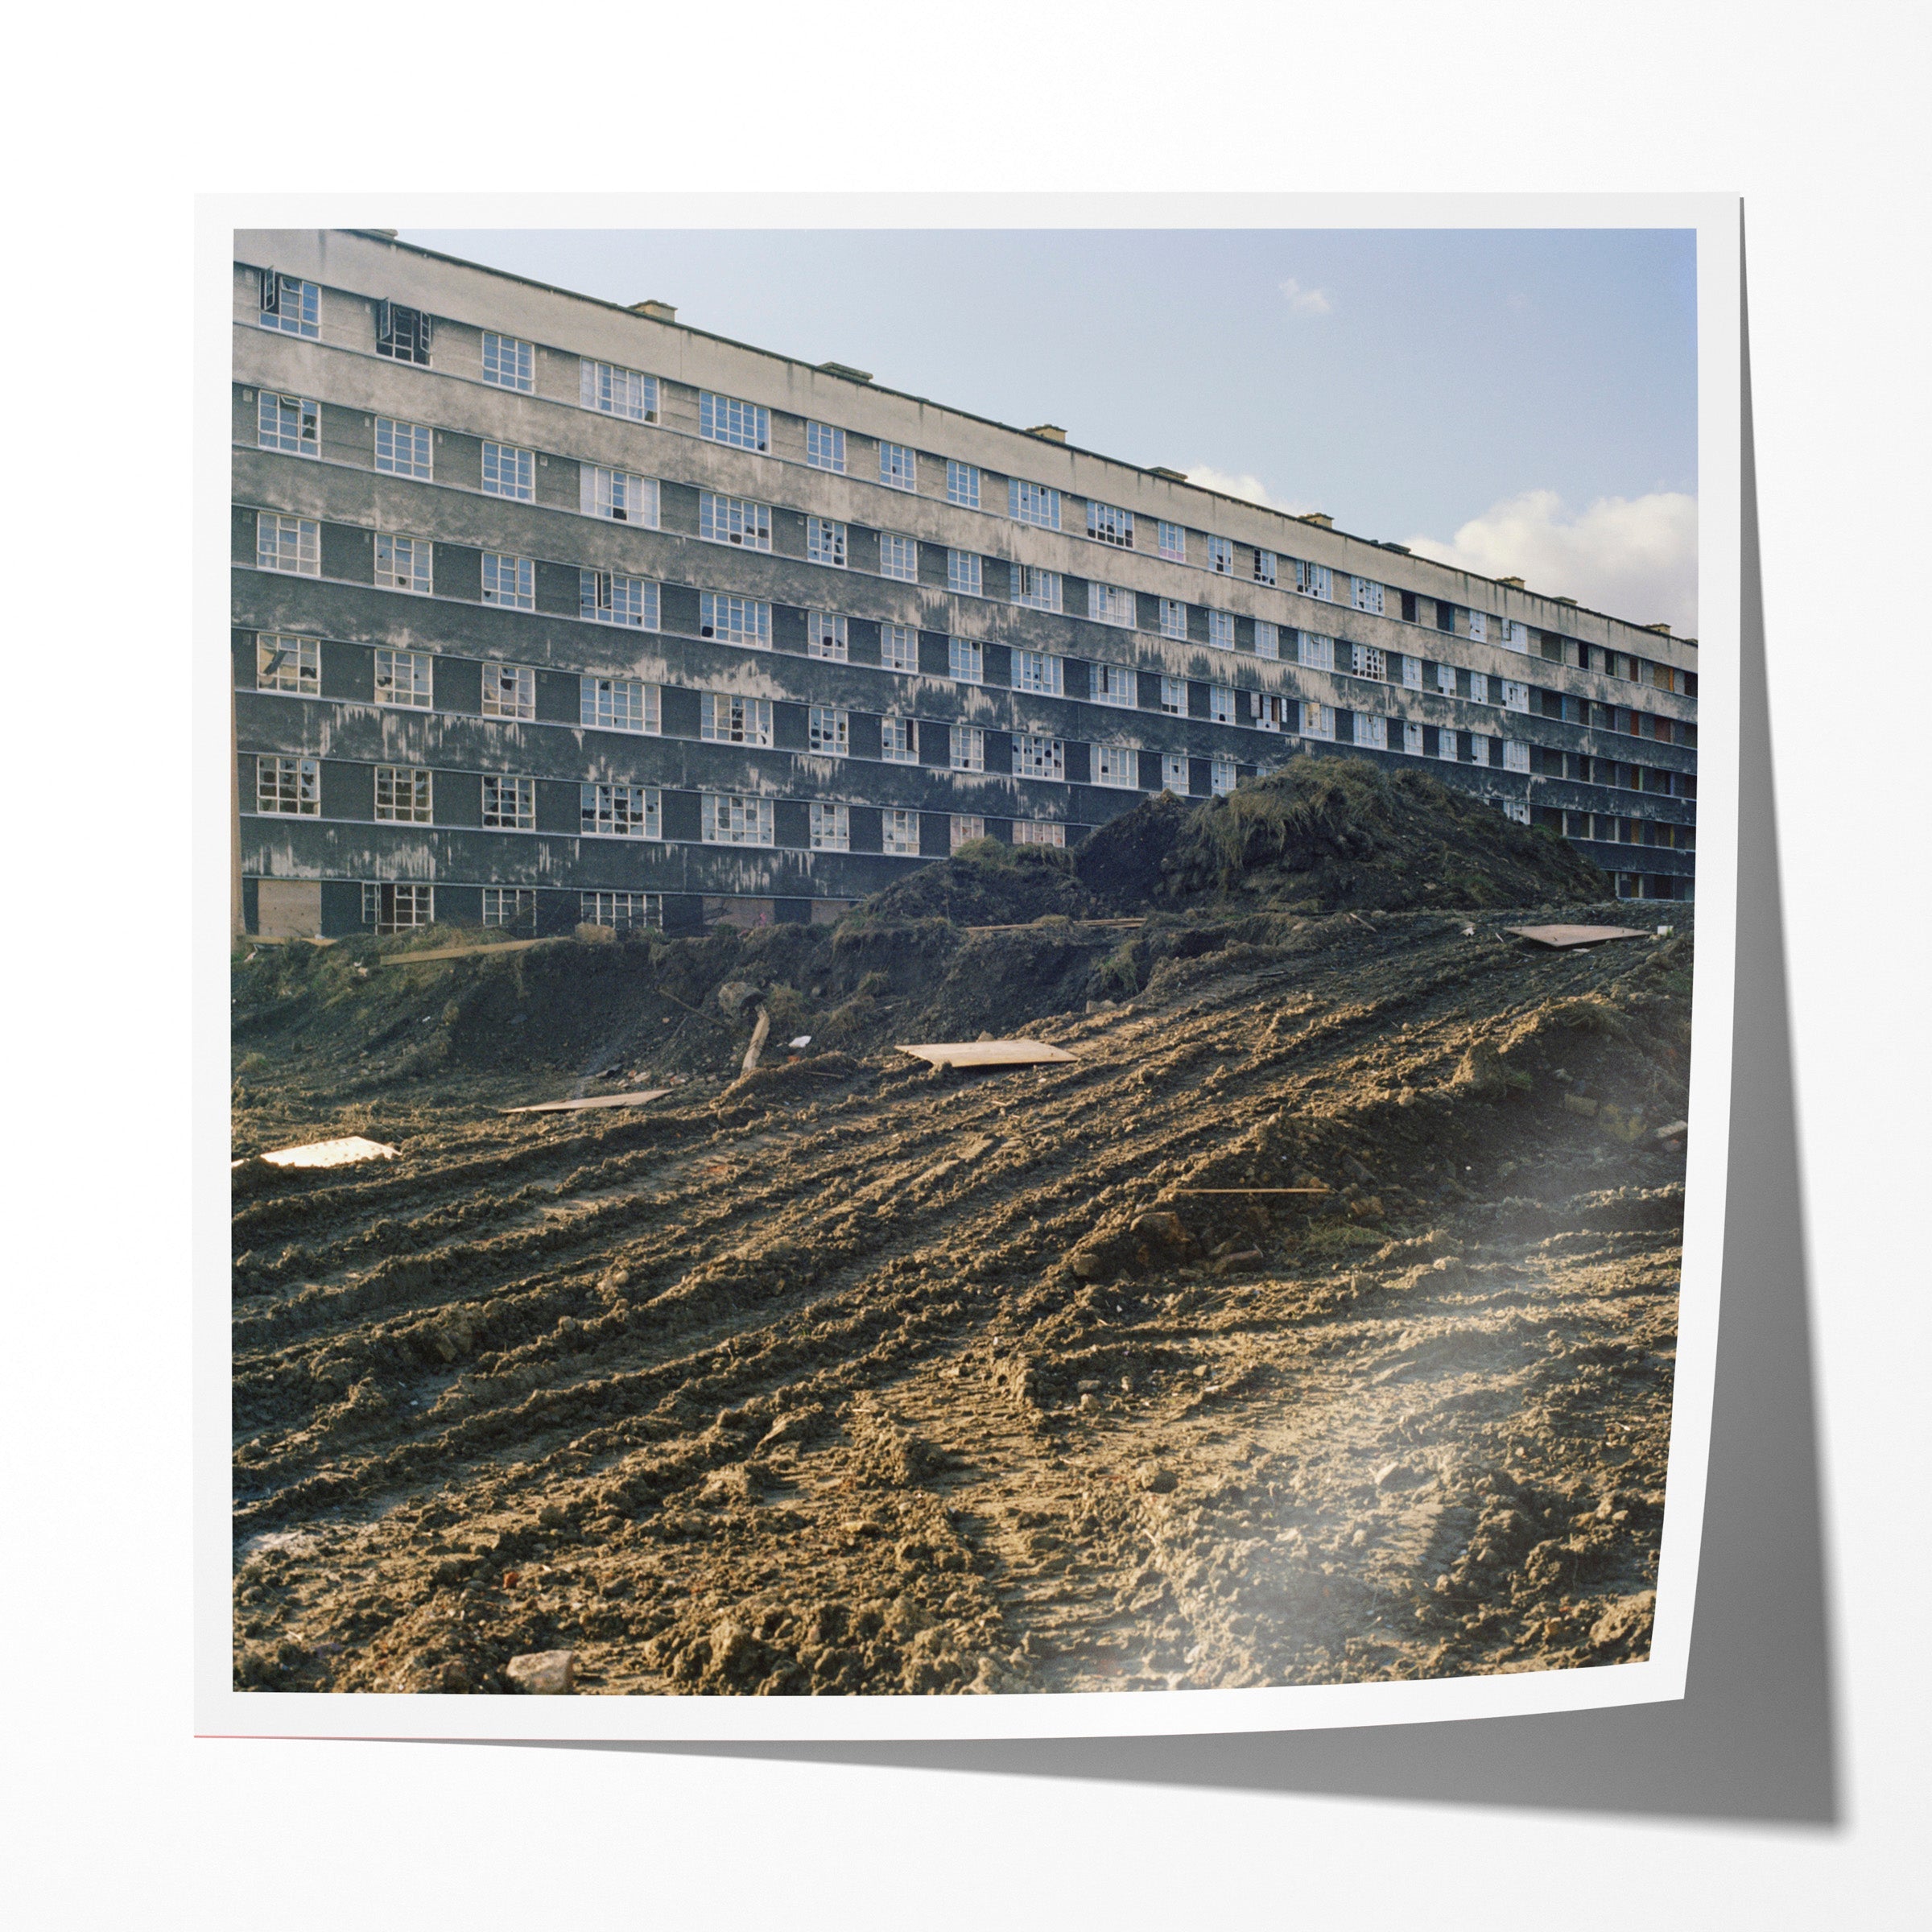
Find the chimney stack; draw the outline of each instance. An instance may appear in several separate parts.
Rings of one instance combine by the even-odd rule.
[[[631,312],[656,321],[667,323],[675,322],[677,312],[675,306],[656,299],[649,299],[630,305]]]

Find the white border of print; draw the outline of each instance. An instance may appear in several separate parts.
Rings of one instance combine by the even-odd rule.
[[[1676,1700],[1684,1695],[1700,1544],[1715,1373],[1727,1168],[1736,911],[1740,571],[1740,203],[1732,195],[564,196],[204,196],[196,205],[194,890],[194,1719],[200,1735],[493,1739],[830,1740],[1152,1735],[1435,1722]],[[1689,1149],[1678,1343],[1654,1642],[1643,1664],[1411,1682],[1168,1692],[766,1699],[687,1696],[548,1699],[406,1694],[242,1693],[232,1689],[228,1166],[229,843],[228,500],[231,230],[238,227],[368,226],[903,227],[1691,228],[1696,231],[1699,340],[1699,844]]]

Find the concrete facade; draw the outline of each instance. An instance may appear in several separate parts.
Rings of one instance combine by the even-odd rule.
[[[1052,430],[1022,431],[679,325],[657,303],[629,311],[356,231],[240,233],[234,272],[233,638],[243,923],[263,935],[487,920],[541,931],[642,921],[693,931],[711,920],[824,918],[972,835],[1069,843],[1162,787],[1204,796],[1306,750],[1420,767],[1575,840],[1632,898],[1689,898],[1695,869],[1696,644],[1079,449]]]

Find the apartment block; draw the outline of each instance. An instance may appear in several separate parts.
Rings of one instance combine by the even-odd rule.
[[[1155,791],[1211,796],[1305,752],[1421,769],[1577,843],[1630,898],[1690,898],[1695,868],[1696,642],[1469,573],[1076,447],[1053,424],[1021,429],[686,326],[660,301],[622,308],[405,245],[376,230],[239,233],[233,276],[233,645],[242,918],[264,936],[397,931],[436,920],[531,931],[823,919],[972,838],[1067,846]]]

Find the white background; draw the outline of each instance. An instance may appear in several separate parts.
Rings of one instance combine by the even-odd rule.
[[[904,6],[436,12],[354,8],[70,15],[16,44],[10,163],[14,477],[10,1047],[15,1190],[8,1252],[6,1646],[14,1917],[34,1926],[873,1925],[1905,1926],[1926,1911],[1926,1246],[1918,1228],[1926,1138],[1925,452],[1922,10],[1870,4],[1785,25],[1764,8],[1620,6],[978,8],[916,18]],[[1796,1826],[1489,1802],[1483,1776],[1406,1802],[1322,1795],[1319,1767],[1290,1791],[1193,1784],[1036,1775],[534,1747],[195,1740],[188,1735],[186,946],[186,727],[190,192],[365,188],[368,223],[397,225],[382,190],[638,188],[1737,190],[1744,196],[1759,509],[1842,1781],[1835,1823]]]

